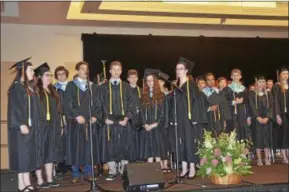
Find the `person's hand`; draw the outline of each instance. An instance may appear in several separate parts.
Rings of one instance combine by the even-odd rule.
[[[25,135],[29,134],[29,128],[25,125],[21,125],[20,128],[21,134]]]
[[[146,131],[149,131],[149,127],[150,128],[148,124],[146,124],[142,127],[144,127]]]
[[[97,120],[94,116],[93,118],[92,116],[91,121],[92,124],[96,122]]]
[[[269,118],[263,118],[263,124],[267,124],[269,120]]]
[[[261,117],[257,117],[257,121],[261,124],[263,124],[263,119]]]
[[[218,107],[217,105],[214,105],[210,107],[210,111],[217,111]]]
[[[128,122],[128,119],[126,118],[123,119],[125,120],[119,121],[120,126],[121,125],[122,126],[126,126]]]
[[[107,125],[112,125],[114,122],[112,120],[108,119],[106,119],[105,122]]]
[[[280,127],[283,123],[282,118],[281,119],[280,115],[277,115],[276,118],[277,123]]]
[[[240,104],[243,103],[243,98],[236,98],[235,102],[236,104]]]
[[[155,123],[151,124],[151,129],[152,129],[158,126],[158,123]]]
[[[85,121],[84,117],[80,115],[81,116],[77,116],[76,119],[79,125],[80,124],[84,124],[85,122]]]
[[[247,125],[250,126],[251,126],[251,118],[247,118]]]

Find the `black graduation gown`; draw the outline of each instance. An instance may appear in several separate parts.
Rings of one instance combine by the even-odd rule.
[[[176,107],[177,121],[178,141],[177,139],[178,144],[179,160],[192,163],[194,162],[196,163],[199,159],[197,155],[194,154],[197,152],[197,141],[201,139],[202,132],[201,127],[202,129],[202,124],[206,122],[206,114],[204,108],[204,98],[200,94],[194,81],[190,80],[189,83],[190,103],[191,109],[191,119],[188,118],[187,88],[187,82],[182,85],[181,90],[176,90]],[[169,121],[171,126],[170,127],[170,139],[174,139],[171,143],[171,149],[174,154],[175,152],[175,140],[174,111],[174,100],[172,94],[170,101]]]
[[[59,113],[56,100],[51,94],[47,92],[49,103],[50,120],[47,120],[46,116],[47,114],[47,103],[45,95],[44,96],[44,97],[40,99],[40,117],[42,126],[41,127],[41,135],[40,142],[39,144],[41,153],[40,158],[41,156],[43,165],[47,163],[51,163],[59,161],[61,161],[61,126]]]
[[[109,102],[110,98],[109,91],[109,81],[101,85],[100,96],[102,107],[103,116],[102,117],[103,125],[100,132],[100,137],[101,139],[100,144],[101,158],[101,162],[107,162],[125,160],[132,161],[136,160],[136,156],[134,143],[133,138],[134,129],[132,128],[130,123],[123,127],[118,122],[124,119],[125,116],[131,119],[133,115],[132,108],[132,102],[131,89],[126,82],[121,81],[122,85],[122,89],[123,105],[124,114],[122,114],[121,100],[120,87],[120,82],[116,85],[111,85],[112,93],[112,114],[110,114],[110,109]],[[109,119],[115,122],[113,125],[105,125],[105,119]]]
[[[80,166],[82,165],[91,164],[90,141],[89,117],[89,113],[90,93],[91,95],[91,116],[97,118],[97,122],[92,125],[93,150],[94,164],[97,164],[99,161],[99,143],[97,133],[97,124],[101,117],[101,112],[99,100],[99,96],[97,87],[93,83],[90,87],[90,89],[82,90],[75,84],[76,83],[72,81],[67,84],[66,90],[64,96],[64,110],[67,120],[67,151],[66,149],[67,163],[69,165]],[[86,121],[85,124],[79,124],[75,118],[80,115],[84,117]]]
[[[56,89],[57,93],[58,93],[59,99],[61,110],[59,115],[61,124],[61,128],[63,129],[63,133],[60,137],[61,139],[60,146],[60,150],[61,160],[66,160],[66,142],[67,129],[66,122],[67,122],[66,118],[64,114],[64,93],[66,92],[60,89]]]
[[[261,96],[257,95],[257,99],[256,96],[256,92],[252,90],[249,94],[249,106],[248,111],[251,118],[251,122],[252,138],[254,147],[260,149],[267,148],[271,148],[273,143],[272,142],[272,129],[273,107],[273,98],[271,93],[269,91],[268,93]],[[265,118],[269,118],[269,120],[267,124],[260,124],[257,120],[258,117]],[[257,101],[257,106],[256,103],[256,99]]]
[[[146,131],[143,127],[141,131],[140,152],[140,156],[142,160],[149,159],[147,158],[154,157],[159,157],[163,158],[166,157],[166,151],[164,139],[164,134],[165,112],[165,105],[164,100],[161,104],[154,103],[158,105],[143,106],[141,107],[141,111],[142,125],[148,124],[149,125],[154,123],[158,123],[158,126],[149,131]],[[151,98],[151,103],[153,102]]]
[[[164,104],[164,110],[165,118],[163,126],[163,135],[162,133],[163,138],[165,145],[164,143],[166,154],[167,155],[163,158],[167,159],[169,158],[169,154],[171,151],[170,133],[169,124],[169,105],[171,98],[171,93],[169,92],[165,94]]]
[[[225,122],[226,120],[226,122],[231,119],[231,115],[229,109],[228,103],[223,93],[221,92],[217,93],[215,90],[209,97],[207,96],[203,93],[206,97],[205,108],[207,116],[208,123],[205,126],[206,129],[213,132],[213,134],[219,135],[220,133],[225,131],[224,121]],[[219,107],[219,109],[218,110],[214,112],[212,111],[208,111],[209,107],[213,106],[214,105],[218,105]]]
[[[289,99],[289,93],[288,89],[283,92],[279,83],[276,83],[273,87],[272,91],[274,99],[274,118],[276,121],[276,116],[279,114],[283,122],[283,123],[280,127],[276,122],[275,127],[275,137],[274,139],[276,140],[275,145],[276,148],[283,149],[289,148]]]
[[[132,88],[130,85],[132,101],[131,107],[133,115],[129,122],[132,129],[132,138],[134,143],[135,149],[135,160],[140,160],[140,131],[142,127],[141,123],[141,119],[139,111],[140,111],[141,97],[141,89],[138,90],[138,88]]]
[[[238,140],[245,139],[248,137],[248,130],[249,128],[247,124],[247,119],[248,115],[247,111],[248,105],[248,94],[247,90],[238,93],[233,91],[229,86],[228,86],[224,88],[222,92],[223,92],[228,102],[229,107],[231,116],[231,120],[228,120],[227,123],[226,132],[229,133],[235,129],[236,129],[237,135]],[[242,96],[244,100],[242,104],[234,105],[233,104],[234,98],[241,98]]]
[[[21,83],[16,81],[12,85],[9,89],[8,98],[8,138],[9,160],[10,169],[17,172],[21,173],[34,171],[41,163],[39,158],[40,152],[36,150],[38,150],[37,142],[36,138],[40,138],[40,131],[41,125],[39,117],[40,111],[40,104],[39,97],[34,93],[31,94],[30,99],[30,111],[32,123],[30,127],[28,123],[29,113],[28,95],[27,94],[25,88]],[[25,125],[29,127],[29,134],[23,136],[20,131],[20,125]]]

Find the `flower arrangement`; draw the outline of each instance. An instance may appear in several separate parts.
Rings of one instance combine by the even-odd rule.
[[[251,144],[248,140],[244,140],[238,141],[236,138],[236,132],[234,129],[230,134],[222,133],[216,138],[212,138],[212,132],[204,131],[203,141],[200,143],[198,153],[201,159],[199,166],[198,164],[199,169],[197,175],[204,177],[224,177],[228,175],[236,175],[241,176],[245,175],[252,174],[251,169],[250,161],[252,160],[248,156],[249,152],[249,148]]]

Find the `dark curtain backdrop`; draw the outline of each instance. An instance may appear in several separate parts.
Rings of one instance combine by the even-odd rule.
[[[181,37],[159,36],[111,35],[87,34],[82,34],[84,61],[88,62],[90,66],[90,78],[93,79],[97,73],[102,72],[102,65],[101,60],[107,60],[107,75],[109,75],[109,63],[114,60],[118,60],[122,62],[123,66],[123,71],[122,78],[126,79],[127,69],[138,69],[142,79],[144,68],[157,68],[170,75],[171,79],[175,79],[175,65],[179,57],[183,56],[197,63],[192,73],[194,78],[207,72],[213,72],[217,77],[224,76],[230,78],[230,70],[234,68],[240,68],[243,73],[243,82],[247,85],[252,83],[256,74],[260,74],[264,75],[268,78],[272,78],[276,81],[276,70],[279,66],[289,64],[289,52],[288,39],[274,39],[252,38],[223,38],[201,37]]]

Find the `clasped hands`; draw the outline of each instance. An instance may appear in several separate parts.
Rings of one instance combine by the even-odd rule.
[[[75,118],[79,125],[80,124],[85,124],[86,121],[84,117],[80,115]],[[90,121],[92,124],[96,122],[98,120],[94,117],[91,117]]]
[[[269,118],[265,118],[257,117],[257,121],[261,124],[267,124],[269,120]]]
[[[154,128],[158,126],[158,123],[154,123],[149,125],[147,124],[146,124],[142,127],[144,127],[146,131],[150,131]]]
[[[125,117],[124,120],[120,121],[119,120],[119,125],[124,126],[126,126],[128,122],[128,118]],[[111,120],[109,119],[106,119],[105,122],[107,125],[111,125],[115,123]]]

